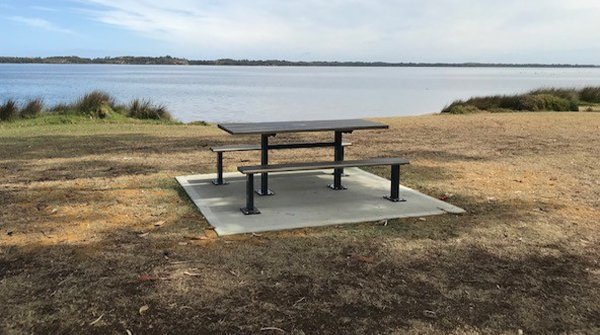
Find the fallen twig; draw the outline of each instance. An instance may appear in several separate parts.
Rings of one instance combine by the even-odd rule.
[[[307,297],[303,297],[301,298],[294,303],[293,306],[294,307],[299,303],[305,300],[306,298]]]
[[[103,318],[104,314],[103,314],[94,321],[90,323],[90,326],[95,324],[101,320]]]
[[[41,229],[41,232],[45,237],[50,238],[54,238],[52,236],[48,235],[42,230]]]

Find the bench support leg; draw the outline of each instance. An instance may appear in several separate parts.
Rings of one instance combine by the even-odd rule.
[[[341,147],[340,152],[341,161],[345,160],[344,159],[344,155],[345,149],[342,145]],[[341,175],[342,177],[346,177],[349,176],[349,175],[345,173],[344,169],[341,169]]]
[[[335,131],[335,143],[334,145],[335,153],[334,155],[335,161],[343,161],[344,158],[342,142],[342,131]],[[343,169],[334,169],[334,183],[331,185],[329,185],[330,188],[336,190],[342,190],[347,189],[341,183],[341,178],[343,173]]]
[[[246,191],[246,207],[240,208],[240,209],[244,215],[247,215],[260,214],[260,212],[254,205],[254,175],[252,174],[248,174],[247,176]]]
[[[344,154],[345,148],[342,146],[340,150],[341,150],[341,159],[343,162],[344,158]],[[343,168],[342,170],[341,168],[342,173],[341,174],[342,177],[347,177],[350,175],[346,173],[345,173]],[[335,175],[335,172],[333,172],[332,175]]]
[[[223,179],[223,152],[217,152],[217,179],[216,179],[211,182],[215,185],[224,185],[229,183]]]
[[[261,134],[261,165],[268,165],[268,137],[273,135],[267,134]],[[274,193],[268,189],[268,173],[261,173],[261,185],[260,189],[257,189],[256,192],[259,195],[264,196],[273,195]]]
[[[400,180],[400,165],[392,165],[391,168],[391,185],[390,196],[383,196],[388,200],[394,202],[403,202],[407,201],[403,198],[402,198],[399,192]]]

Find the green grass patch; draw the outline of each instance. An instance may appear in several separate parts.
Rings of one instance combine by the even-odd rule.
[[[183,124],[172,117],[166,106],[154,103],[147,99],[133,99],[128,105],[117,104],[116,99],[106,92],[96,90],[83,95],[72,103],[60,103],[46,108],[42,99],[38,98],[29,100],[21,106],[17,100],[9,98],[0,105],[0,122],[8,125],[12,124],[20,126],[35,125],[94,123],[116,123]],[[209,125],[203,121],[196,121],[189,123],[196,125]]]
[[[52,114],[44,113],[37,117],[33,118],[14,118],[9,121],[0,123],[0,127],[14,127],[37,126],[47,125],[86,124],[156,124],[179,125],[184,123],[176,121],[152,120],[148,120],[134,119],[118,113],[113,113],[106,117],[101,119],[88,116],[69,114]]]
[[[579,111],[579,107],[591,103],[600,102],[600,87],[586,87],[582,89],[566,88],[544,88],[538,89],[519,95],[501,95],[477,97],[471,98],[467,100],[458,100],[443,108],[442,113],[455,114],[467,114],[485,111],[494,113],[503,112],[528,111]]]

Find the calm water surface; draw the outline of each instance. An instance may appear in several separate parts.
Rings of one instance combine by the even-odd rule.
[[[47,104],[72,101],[82,94],[94,89],[106,90],[122,102],[138,97],[165,104],[178,119],[186,122],[196,120],[217,121],[267,121],[325,119],[412,115],[437,112],[444,106],[454,100],[478,95],[519,93],[527,90],[545,86],[582,87],[588,85],[600,85],[600,69],[468,68],[365,68],[333,67],[256,67],[200,66],[78,65],[22,65],[0,64],[0,101],[10,97],[22,100],[41,96]]]

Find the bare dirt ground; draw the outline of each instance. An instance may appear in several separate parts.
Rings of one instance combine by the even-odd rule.
[[[390,131],[359,131],[344,138],[356,144],[346,151],[349,158],[401,156],[412,160],[403,177],[404,184],[434,197],[448,196],[448,201],[469,211],[465,214],[390,221],[387,225],[377,223],[217,238],[174,180],[175,175],[213,172],[215,157],[207,150],[211,144],[257,141],[256,137],[234,138],[211,126],[113,125],[74,125],[0,128],[0,334],[490,334],[600,334],[600,113],[521,113],[517,114],[439,115],[379,120],[391,124]],[[331,150],[278,151],[271,156],[276,161],[331,159]],[[227,170],[259,161],[257,151],[226,155]],[[325,135],[277,136],[277,141],[326,139]],[[385,168],[369,170],[388,177]]]

